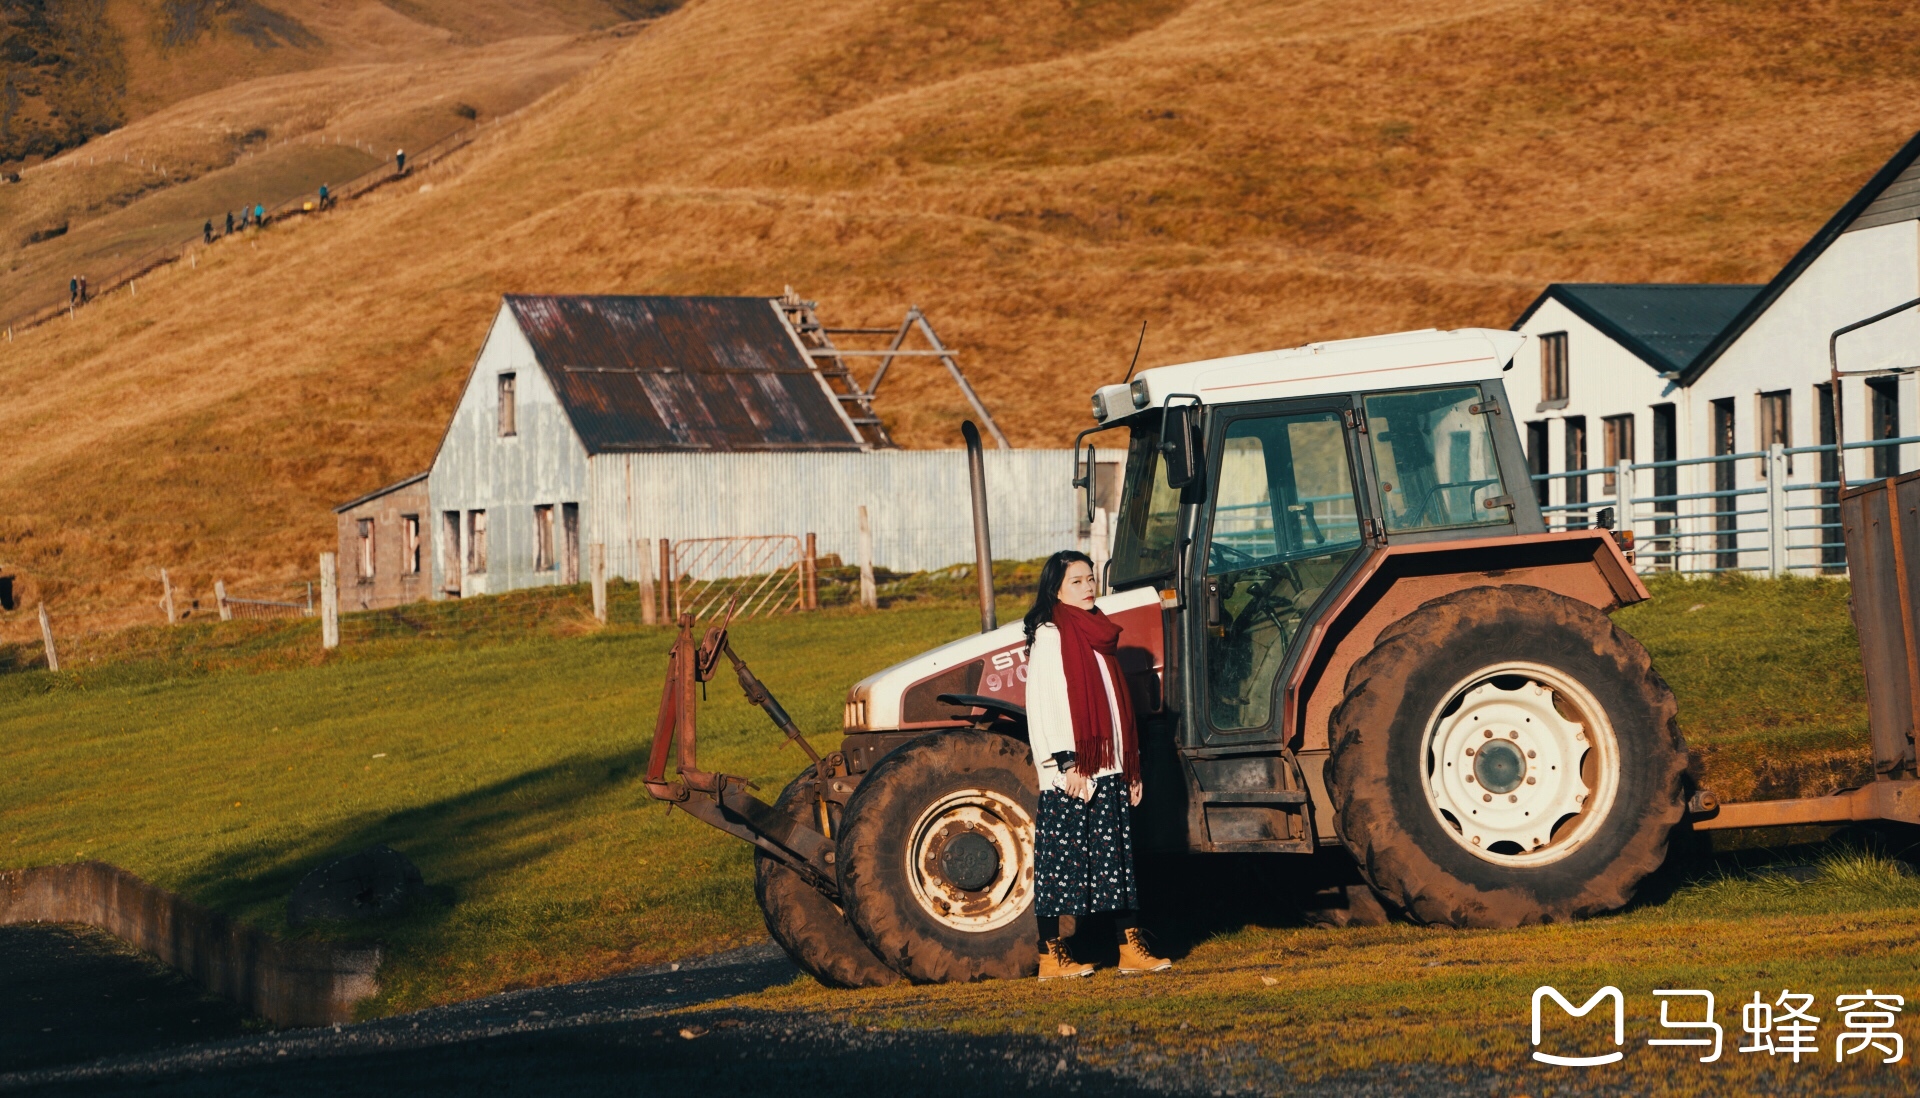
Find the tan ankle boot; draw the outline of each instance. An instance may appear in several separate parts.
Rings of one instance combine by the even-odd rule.
[[[1147,948],[1143,933],[1137,928],[1127,928],[1124,932],[1123,939],[1119,946],[1119,961],[1118,972],[1123,975],[1143,974],[1166,971],[1173,967],[1170,960],[1153,955]]]
[[[1063,939],[1052,939],[1043,944],[1040,956],[1038,979],[1042,981],[1063,978],[1077,978],[1091,976],[1095,970],[1094,965],[1078,963],[1074,960]]]

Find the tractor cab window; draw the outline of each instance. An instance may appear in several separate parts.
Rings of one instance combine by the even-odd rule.
[[[1207,678],[1213,727],[1223,730],[1259,729],[1269,724],[1275,679],[1306,616],[1361,546],[1361,527],[1342,414],[1334,410],[1238,419],[1227,426],[1213,495],[1214,509],[1207,559]]]
[[[1512,522],[1509,507],[1488,504],[1504,496],[1487,407],[1478,387],[1468,386],[1367,396],[1365,406],[1386,528],[1391,533]]]
[[[1179,491],[1167,486],[1164,459],[1159,451],[1157,430],[1135,430],[1131,438],[1111,562],[1111,582],[1115,588],[1171,573],[1177,564]]]

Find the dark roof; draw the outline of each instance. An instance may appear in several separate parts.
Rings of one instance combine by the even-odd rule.
[[[1916,133],[1860,190],[1856,192],[1693,361],[1678,380],[1688,386],[1702,374],[1836,240],[1849,229],[1889,223],[1888,218],[1903,220],[1912,215],[1884,208],[1888,203],[1875,207],[1876,200],[1896,189],[1895,183],[1910,183],[1900,177],[1920,159],[1920,132]]]
[[[1682,371],[1764,287],[1757,285],[1702,284],[1607,284],[1559,283],[1550,285],[1514,323],[1516,331],[1548,300],[1553,298],[1662,373]]]
[[[343,513],[349,510],[425,479],[431,471],[423,471],[337,506],[334,510],[335,513]]]
[[[574,296],[508,295],[504,300],[530,344],[588,452],[859,450],[862,443],[819,375],[803,355],[776,304],[762,297]]]

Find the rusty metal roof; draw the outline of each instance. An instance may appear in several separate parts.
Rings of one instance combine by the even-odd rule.
[[[507,295],[505,301],[533,349],[588,452],[859,450],[862,442],[818,374],[806,359],[774,302],[758,297],[596,296]]]

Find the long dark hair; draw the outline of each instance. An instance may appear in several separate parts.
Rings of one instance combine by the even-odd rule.
[[[1041,568],[1035,602],[1024,617],[1024,630],[1027,648],[1031,650],[1038,626],[1051,623],[1053,610],[1059,604],[1059,592],[1069,566],[1077,561],[1093,569],[1093,561],[1087,554],[1074,550],[1062,550],[1051,555]]]

